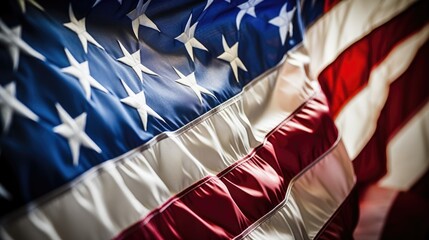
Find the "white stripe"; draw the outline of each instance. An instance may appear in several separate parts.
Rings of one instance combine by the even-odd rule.
[[[382,188],[374,185],[367,189],[365,193],[360,201],[360,215],[358,224],[353,235],[356,240],[376,240],[380,239],[383,227],[384,227],[385,221],[391,207],[399,192],[395,190]]]
[[[343,1],[338,4],[318,21],[307,31],[304,43],[311,56],[310,70],[309,74],[312,79],[316,79],[320,72],[338,57],[338,55],[352,44],[366,35],[374,29],[386,22],[401,12],[414,2],[413,0],[399,0],[391,1],[369,0],[353,0],[349,1]]]
[[[387,149],[387,163],[388,173],[383,179],[378,182],[380,186],[406,191],[421,177],[428,171],[429,167],[429,101],[395,136],[394,138],[390,140]]]
[[[175,134],[151,144],[150,148],[144,149],[117,160],[104,163],[98,171],[87,174],[70,189],[36,207],[43,217],[34,222],[35,215],[30,219],[28,214],[13,216],[3,225],[5,232],[13,237],[31,238],[36,235],[45,238],[57,235],[64,239],[110,238],[145,216],[148,212],[162,204],[171,197],[205,176],[217,173],[249,153],[252,149],[261,144],[265,136],[311,96],[313,92],[310,82],[306,77],[303,65],[297,59],[288,58],[282,68],[265,76],[244,90],[242,94],[220,106],[208,116],[204,116],[182,132]]]
[[[388,171],[387,175],[376,184],[369,187],[361,201],[360,206],[360,216],[358,224],[354,234],[355,240],[373,240],[380,239],[384,225],[391,207],[400,191],[406,191],[429,169],[429,151],[427,146],[429,146],[429,103],[427,103],[389,142],[387,149],[388,157],[387,161]]]
[[[310,168],[304,171],[296,180],[289,185],[290,191],[290,195],[287,199],[284,206],[276,211],[273,215],[247,236],[248,239],[313,239],[344,201],[351,191],[355,183],[355,178],[352,164],[348,157],[342,142],[331,152]]]
[[[342,134],[345,145],[351,159],[355,158],[371,138],[376,129],[378,119],[387,99],[389,91],[390,84],[395,81],[398,77],[406,71],[420,48],[427,40],[429,36],[429,23],[417,33],[393,49],[383,62],[373,69],[369,77],[368,85],[364,88],[354,97],[350,101],[341,111],[338,115],[336,120],[336,124]]]

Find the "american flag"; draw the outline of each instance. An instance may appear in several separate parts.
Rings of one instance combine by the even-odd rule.
[[[405,1],[325,1],[211,0],[205,1],[125,0],[67,1],[11,0],[3,3],[0,12],[0,105],[1,109],[0,190],[0,237],[7,239],[205,239],[209,238],[294,239],[312,239],[377,238],[390,235],[388,228],[397,229],[387,216],[395,213],[395,202],[408,204],[408,192],[422,210],[429,209],[424,193],[427,182],[417,180],[428,173],[428,84],[424,72],[429,19],[427,2]],[[407,236],[426,236],[425,223],[420,215],[414,213],[413,220],[423,222],[422,228],[404,227]],[[416,159],[406,170],[411,174],[403,174],[404,158]],[[369,201],[381,196],[388,201],[382,202]],[[358,196],[361,200],[358,221]],[[384,211],[371,211],[375,207]]]
[[[326,2],[325,6],[328,11],[312,26],[307,30],[305,45],[310,57],[309,72],[310,78],[317,78],[328,100],[332,116],[335,121],[355,170],[360,202],[360,216],[354,235],[354,239],[427,239],[429,235],[429,222],[427,216],[429,209],[429,144],[428,140],[429,132],[429,84],[427,65],[429,30],[429,1],[399,1],[338,1]],[[333,233],[343,224],[345,217],[340,214],[332,228]],[[330,238],[336,238],[334,234]]]

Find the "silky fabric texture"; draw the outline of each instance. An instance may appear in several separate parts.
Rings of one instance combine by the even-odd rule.
[[[323,96],[318,95],[306,103],[293,115],[270,134],[265,143],[258,148],[250,155],[214,177],[209,178],[194,185],[170,200],[152,212],[144,219],[119,235],[117,239],[166,238],[233,238],[238,236],[247,228],[278,205],[285,199],[287,190],[291,180],[325,153],[335,144],[338,137],[334,124],[328,113]],[[354,184],[354,178],[345,182],[346,186],[342,196],[338,196],[334,209],[344,200]],[[350,162],[342,161],[347,167],[338,169],[346,179],[352,174]],[[307,199],[304,194],[296,190],[294,199],[299,199],[301,194],[304,200],[299,203],[304,205]],[[255,173],[265,181],[254,178],[250,172]],[[303,141],[313,147],[308,150],[308,145],[302,145]],[[332,214],[326,214],[325,220],[330,218]],[[185,231],[193,226],[195,231]],[[315,236],[317,231],[308,234]],[[322,225],[326,222],[322,221],[318,225]],[[316,173],[323,175],[321,171]]]
[[[52,238],[56,236],[67,239],[80,238],[93,238],[97,236],[113,237],[115,233],[134,223],[176,194],[200,179],[209,175],[216,174],[250,152],[255,147],[262,143],[266,134],[273,129],[314,93],[313,86],[305,76],[304,63],[299,59],[288,56],[284,64],[269,72],[247,88],[243,93],[182,131],[170,135],[143,148],[100,166],[98,170],[89,173],[74,184],[72,189],[65,189],[59,192],[60,196],[54,199],[49,198],[37,205],[31,212],[14,216],[3,226],[3,231],[12,236],[24,237],[28,235]],[[121,201],[121,210],[117,212],[115,206]],[[171,158],[177,159],[176,166],[172,166]],[[57,215],[58,210],[66,211],[61,216]],[[97,233],[89,229],[100,229]],[[27,231],[18,230],[25,226]],[[65,229],[63,223],[68,223]],[[235,147],[229,143],[236,143]],[[82,224],[83,218],[87,220]]]

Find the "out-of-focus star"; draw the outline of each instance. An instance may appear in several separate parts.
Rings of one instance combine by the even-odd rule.
[[[4,199],[11,200],[12,198],[11,194],[4,188],[2,184],[0,184],[0,197],[3,197]]]
[[[17,26],[11,29],[0,19],[0,44],[4,45],[7,48],[12,59],[13,67],[13,71],[17,70],[19,63],[19,59],[20,51],[28,55],[44,61],[45,57],[34,49],[21,39],[21,26]]]
[[[207,1],[206,5],[203,10],[204,12],[207,8],[208,10],[208,7],[212,4],[214,0],[207,0]]]
[[[44,11],[44,8],[40,5],[34,0],[18,0],[19,5],[23,13],[27,12],[26,11],[26,2],[30,3],[37,8],[42,11]]]
[[[13,113],[17,113],[19,115],[30,119],[34,121],[38,121],[38,116],[32,111],[19,101],[16,97],[16,86],[15,82],[11,82],[4,87],[0,85],[0,107],[1,117],[3,125],[3,132],[7,132],[12,122]]]

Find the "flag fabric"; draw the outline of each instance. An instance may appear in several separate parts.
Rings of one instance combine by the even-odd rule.
[[[6,239],[202,239],[213,238],[232,239],[370,239],[413,236],[417,239],[427,237],[427,221],[423,214],[428,207],[427,189],[428,143],[428,84],[424,73],[428,28],[428,1],[271,1],[265,0],[151,1],[123,0],[63,1],[22,0],[5,2],[0,10],[0,105],[1,109],[0,190],[0,237]],[[420,212],[402,210],[410,205],[419,207]]]
[[[309,239],[322,234],[327,224],[340,209],[356,212],[353,168],[329,110],[325,97],[314,80],[308,79],[305,67],[309,58],[300,52],[306,27],[324,13],[324,5],[319,3],[308,6],[296,1],[137,1],[133,0],[61,1],[24,0],[2,2],[0,21],[0,105],[1,109],[0,234],[3,239],[163,239],[252,238]],[[346,216],[350,224],[343,224],[341,229],[353,229],[357,214]],[[302,12],[303,8],[309,10],[305,18]]]
[[[429,27],[429,1],[348,1],[340,2],[332,1],[325,6],[331,9],[307,30],[305,45],[310,57],[309,72],[310,78],[317,78],[326,96],[332,115],[340,132],[349,156],[352,160],[357,179],[360,202],[360,219],[354,234],[355,239],[427,239],[429,235],[429,223],[427,216],[429,209],[429,180],[428,176],[429,158],[428,128],[429,124],[429,83],[427,75],[427,66]]]

